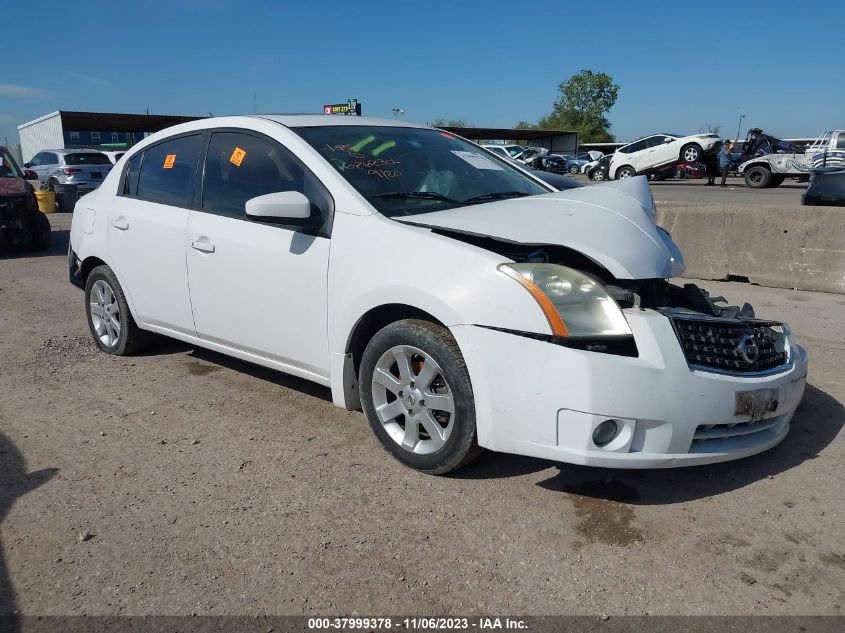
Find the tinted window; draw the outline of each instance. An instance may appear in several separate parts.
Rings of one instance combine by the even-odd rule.
[[[279,145],[255,136],[234,132],[220,132],[212,134],[207,154],[203,179],[202,208],[220,214],[244,218],[246,200],[270,193],[292,191],[301,192],[322,211],[328,211],[330,206],[328,194],[320,182],[296,160],[289,152]]]
[[[57,165],[61,163],[57,154],[50,152],[45,152],[43,155],[42,165]]]
[[[99,153],[74,153],[74,154],[65,154],[65,164],[70,165],[109,165],[112,163],[105,154]]]
[[[640,151],[647,148],[647,143],[645,139],[631,144],[625,149],[626,153],[631,153]]]
[[[202,134],[173,139],[151,147],[144,152],[137,190],[137,197],[148,201],[178,206],[192,206],[194,193],[194,178],[198,159],[202,144]]]
[[[141,163],[142,154],[140,151],[130,159],[127,165],[124,178],[123,195],[135,197],[137,196],[137,191],[138,179]]]

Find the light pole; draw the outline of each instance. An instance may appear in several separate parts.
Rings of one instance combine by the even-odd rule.
[[[399,120],[398,119],[400,115],[404,115],[404,109],[397,107],[393,107],[392,110],[395,119]]]
[[[741,123],[743,119],[747,115],[741,114],[740,113],[739,119],[737,133],[736,142],[739,142],[740,138]]]

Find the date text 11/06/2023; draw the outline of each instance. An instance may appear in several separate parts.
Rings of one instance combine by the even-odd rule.
[[[359,630],[363,629],[372,630],[389,630],[396,628],[413,631],[417,630],[428,631],[455,630],[524,630],[528,628],[528,624],[524,619],[503,617],[411,617],[401,618],[379,617],[324,617],[322,618],[308,618],[308,630]]]

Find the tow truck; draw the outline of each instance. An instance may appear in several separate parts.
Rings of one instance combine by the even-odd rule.
[[[753,188],[779,187],[787,177],[808,180],[812,168],[845,166],[845,130],[831,130],[823,132],[804,150],[791,143],[765,133],[760,128],[753,128],[748,131],[737,170],[739,175],[743,176],[748,187]]]

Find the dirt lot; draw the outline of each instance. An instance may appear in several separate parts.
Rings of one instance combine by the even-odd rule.
[[[749,299],[763,315],[788,319],[811,354],[810,386],[786,442],[768,453],[726,465],[657,472],[610,471],[489,453],[454,477],[423,476],[392,461],[371,435],[362,414],[333,409],[327,389],[177,343],[162,341],[148,355],[121,359],[96,353],[85,326],[81,292],[66,282],[67,216],[53,216],[55,247],[47,257],[4,256],[0,266],[0,613],[51,614],[375,614],[442,615],[462,613],[569,614],[842,614],[845,580],[844,484],[845,318],[845,296],[766,289],[742,284],[704,284],[734,301]]]

